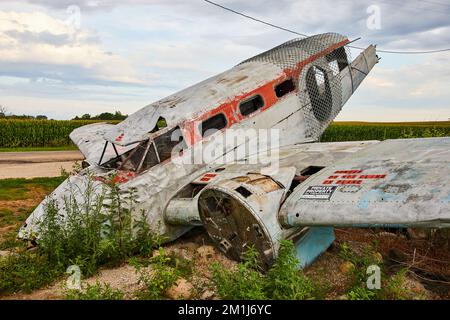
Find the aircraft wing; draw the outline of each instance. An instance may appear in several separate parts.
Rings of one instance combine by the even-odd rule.
[[[381,226],[404,227],[408,226],[423,227],[450,227],[450,137],[434,138],[390,140],[371,145],[338,161],[312,176],[294,190],[281,207],[280,214],[281,222],[286,226],[341,226],[362,227]]]

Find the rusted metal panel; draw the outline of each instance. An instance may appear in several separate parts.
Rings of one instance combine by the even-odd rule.
[[[432,227],[450,227],[450,138],[415,139],[388,140],[364,149],[343,160],[339,161],[320,172],[295,189],[293,193],[281,208],[280,217],[285,226],[316,225],[355,226],[373,226],[378,225]]]

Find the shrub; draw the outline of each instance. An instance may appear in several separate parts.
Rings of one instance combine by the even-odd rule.
[[[82,291],[76,290],[68,290],[66,293],[66,299],[69,300],[122,300],[124,297],[124,293],[119,290],[112,289],[108,283],[103,285],[98,282],[94,285],[87,285],[86,289]]]
[[[314,293],[315,289],[311,281],[298,270],[299,261],[296,257],[293,242],[284,240],[281,244],[278,257],[267,274],[266,292],[271,299],[280,300],[297,300],[310,299],[314,298]]]
[[[258,262],[258,252],[253,248],[249,248],[245,254],[242,262],[237,265],[237,270],[229,270],[216,262],[212,266],[213,281],[216,286],[219,296],[224,299],[239,300],[259,300],[266,299],[267,297],[264,290],[266,286],[265,283],[265,279],[261,272]]]
[[[46,256],[37,253],[23,252],[19,254],[12,254],[5,258],[0,258],[0,294],[13,293],[19,291],[29,292],[53,281],[58,275],[62,274],[63,270],[59,269],[50,263]]]
[[[157,255],[156,255],[150,259],[150,269],[149,265],[141,263],[136,260],[131,261],[139,275],[139,283],[143,286],[143,290],[136,294],[139,299],[146,300],[153,300],[162,299],[166,290],[172,286],[180,276],[180,271],[176,268],[172,266],[172,260],[166,253],[164,249],[160,247]]]
[[[220,297],[224,299],[239,299],[246,300],[269,299],[282,299],[286,300],[303,299],[313,299],[318,292],[316,287],[313,284],[302,272],[298,270],[299,261],[296,257],[292,241],[285,240],[281,242],[278,258],[267,272],[264,275],[258,264],[258,252],[253,248],[249,248],[245,254],[243,261],[239,263],[236,270],[229,270],[217,263],[212,266],[213,282]]]
[[[28,291],[50,282],[58,276],[63,274],[69,265],[77,265],[81,269],[83,276],[89,276],[95,273],[101,265],[116,265],[123,262],[132,255],[142,253],[146,255],[155,244],[159,244],[160,238],[152,234],[144,216],[141,220],[135,221],[132,217],[135,201],[135,197],[133,192],[122,194],[117,186],[111,184],[111,187],[103,186],[101,192],[95,189],[92,179],[88,179],[88,184],[82,198],[76,197],[73,192],[64,199],[64,208],[65,215],[61,215],[57,202],[51,198],[46,204],[44,217],[39,224],[38,246],[35,253],[23,252],[0,262],[0,291],[10,292],[20,290]]]

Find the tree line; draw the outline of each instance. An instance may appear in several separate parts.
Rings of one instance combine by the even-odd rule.
[[[114,113],[106,112],[96,115],[92,116],[89,114],[85,114],[74,118],[71,120],[124,120],[129,115],[124,115],[119,110]],[[29,115],[18,115],[8,112],[7,108],[1,105],[0,106],[0,119],[10,119],[33,120],[48,120],[48,117],[45,115],[39,115],[35,116]]]

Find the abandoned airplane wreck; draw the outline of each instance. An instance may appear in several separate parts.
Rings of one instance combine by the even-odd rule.
[[[320,136],[379,61],[375,46],[370,45],[352,61],[347,46],[350,41],[344,36],[332,32],[298,40],[293,40],[253,57],[222,73],[145,107],[118,124],[93,124],[74,130],[70,137],[86,157],[84,169],[76,175],[72,175],[49,196],[59,203],[60,213],[63,217],[65,197],[71,195],[79,204],[84,201],[83,192],[92,184],[100,190],[106,178],[113,173],[121,190],[137,190],[137,212],[145,211],[152,229],[171,242],[195,226],[202,225],[223,253],[238,261],[247,247],[253,246],[259,251],[262,264],[268,266],[276,259],[281,239],[293,239],[301,266],[309,264],[334,241],[333,226],[370,227],[377,226],[400,227],[416,226],[437,228],[450,226],[450,138],[440,138],[354,142],[318,143]],[[276,151],[270,146],[253,154],[246,151],[250,140],[238,143],[224,139],[229,130],[279,130]],[[35,210],[20,230],[19,237],[27,239],[39,237],[39,222],[45,214],[46,199]],[[209,161],[192,161],[194,151],[200,147],[210,149],[215,156]],[[269,154],[269,160],[277,160],[277,168],[267,170],[267,162],[252,161],[259,153]],[[216,161],[231,156],[232,162]]]

